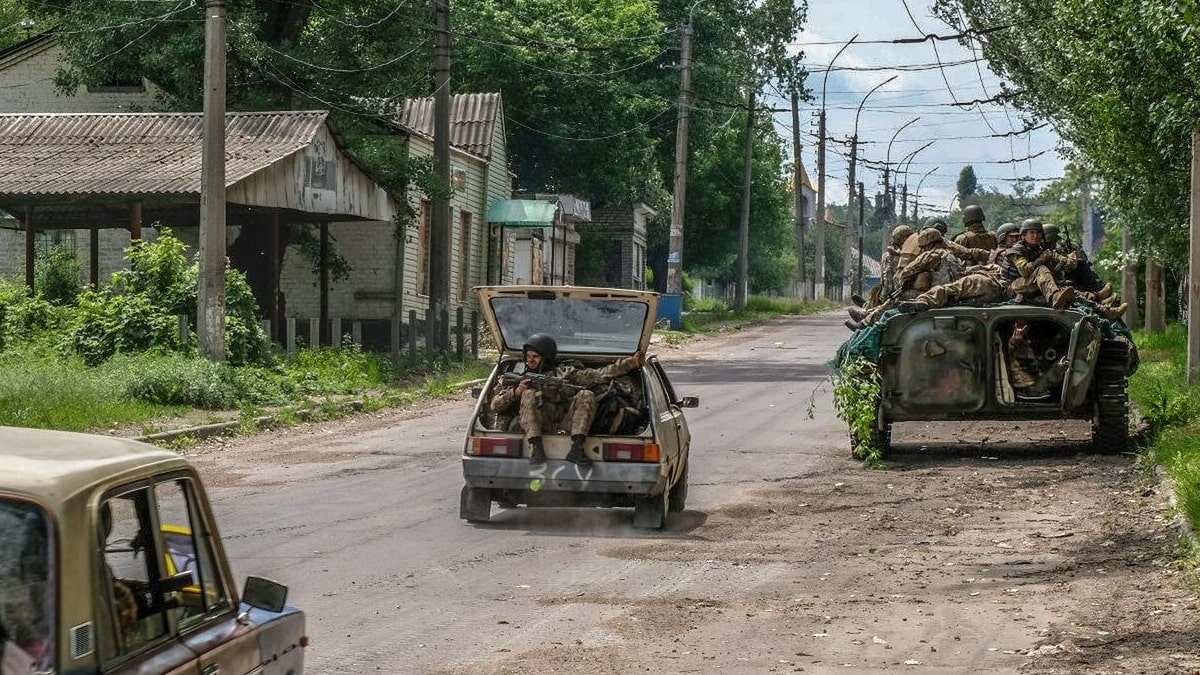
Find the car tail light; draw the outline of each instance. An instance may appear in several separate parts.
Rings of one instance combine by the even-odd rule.
[[[650,462],[657,463],[660,459],[660,453],[658,444],[650,443],[605,442],[602,447],[602,456],[605,461],[622,462]]]
[[[518,438],[504,438],[481,437],[473,439],[473,455],[478,456],[505,457],[520,457],[522,450],[522,441]]]

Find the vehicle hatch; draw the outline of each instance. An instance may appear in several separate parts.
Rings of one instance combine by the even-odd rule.
[[[484,317],[498,342],[502,356],[519,356],[526,340],[535,333],[546,333],[556,340],[559,354],[587,354],[624,356],[647,350],[653,330],[659,296],[654,292],[582,287],[540,286],[494,286],[477,288]]]
[[[1061,400],[1064,410],[1078,409],[1087,403],[1090,389],[1098,358],[1101,339],[1101,332],[1095,321],[1090,317],[1084,317],[1075,326],[1072,331],[1070,344],[1067,356],[1070,366],[1063,380]]]
[[[987,399],[987,380],[984,367],[986,360],[986,325],[973,317],[946,315],[924,314],[898,327],[900,331],[893,340],[890,330],[884,351],[881,382],[884,407],[916,414],[942,414],[974,411],[983,407]]]

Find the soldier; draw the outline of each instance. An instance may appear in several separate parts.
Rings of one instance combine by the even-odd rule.
[[[989,252],[996,248],[998,244],[996,236],[986,230],[984,224],[985,216],[982,208],[977,205],[968,205],[963,209],[962,216],[966,231],[955,236],[954,243],[969,248],[980,249]]]
[[[1015,322],[1014,329],[1007,343],[1008,351],[1007,363],[1011,382],[1018,400],[1035,402],[1051,399],[1050,389],[1060,385],[1068,367],[1065,356],[1048,368],[1044,368],[1030,339],[1028,322],[1022,319]]]
[[[944,246],[956,257],[963,262],[975,262],[982,263],[986,261],[989,252],[965,247],[945,238],[948,228],[944,218],[937,216],[926,219],[923,229],[932,228],[938,230],[943,237]],[[901,270],[921,253],[921,247],[916,241],[916,237],[912,237],[906,241],[902,248],[897,264],[897,273]]]
[[[996,230],[995,235],[999,245],[988,255],[987,264],[991,265],[994,264],[998,265],[1002,264],[1001,260],[1005,252],[1019,241],[1019,226],[1013,223],[1009,222],[1003,224]]]
[[[1004,253],[1004,274],[1014,293],[1025,301],[1040,296],[1055,309],[1065,309],[1075,298],[1074,288],[1061,286],[1050,266],[1062,267],[1063,259],[1050,250],[1043,247],[1043,229],[1041,221],[1032,218],[1024,220],[1020,228],[1020,241]]]
[[[962,264],[950,251],[946,246],[946,242],[938,229],[932,227],[924,229],[912,239],[916,239],[922,252],[910,263],[896,273],[894,280],[894,291],[885,301],[871,311],[857,317],[854,310],[863,311],[850,307],[852,319],[845,322],[846,326],[854,331],[874,323],[880,315],[901,300],[912,299],[936,286],[950,283],[962,275]]]
[[[1011,298],[1011,291],[1003,276],[1002,268],[998,265],[980,265],[969,268],[964,276],[952,282],[936,286],[918,296],[914,300],[902,302],[897,306],[898,311],[905,313],[914,313],[938,307],[965,302],[988,304],[1002,302]]]
[[[1043,224],[1045,244],[1054,250],[1061,256],[1074,258],[1076,264],[1067,276],[1079,289],[1108,296],[1112,291],[1111,285],[1105,285],[1095,271],[1082,248],[1067,240],[1060,238],[1060,232],[1058,226],[1051,224]]]
[[[498,415],[510,414],[516,407],[527,444],[531,449],[530,464],[545,463],[546,457],[542,436],[544,432],[566,432],[571,434],[572,444],[566,460],[585,467],[592,463],[583,446],[597,410],[596,394],[586,388],[611,382],[615,378],[640,368],[645,363],[645,354],[639,352],[602,368],[588,368],[557,364],[557,343],[551,336],[539,333],[530,336],[522,347],[526,372],[548,375],[581,388],[571,393],[564,387],[534,388],[530,379],[522,379],[516,386],[506,385],[501,379],[497,383],[491,396],[491,410]]]
[[[911,227],[902,224],[894,228],[892,232],[891,243],[884,252],[881,258],[881,264],[880,283],[877,302],[871,303],[872,307],[876,306],[892,294],[894,287],[894,275],[897,269],[901,249],[904,244],[914,233]]]

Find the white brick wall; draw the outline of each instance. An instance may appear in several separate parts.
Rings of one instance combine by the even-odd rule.
[[[15,54],[0,64],[0,113],[61,112],[136,112],[152,110],[159,89],[144,81],[145,90],[140,92],[94,92],[82,87],[71,96],[62,96],[54,88],[54,76],[61,63],[62,50],[51,42],[42,44],[26,52]]]
[[[102,287],[110,282],[112,273],[128,267],[125,251],[131,241],[128,230],[108,229],[99,231],[99,280]],[[0,277],[24,284],[25,276],[25,235],[23,231],[3,229],[0,233]],[[80,262],[84,282],[89,272],[90,235],[88,230],[70,230],[74,233],[76,257]],[[143,237],[148,241],[153,241],[157,236],[157,231],[151,228],[143,228]]]

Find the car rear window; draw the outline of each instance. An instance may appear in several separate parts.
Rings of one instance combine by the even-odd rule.
[[[53,642],[54,612],[53,570],[49,518],[38,505],[22,500],[0,497],[0,651],[0,663],[23,669],[28,664],[29,670],[17,670],[23,672],[55,671]]]
[[[638,350],[648,311],[647,303],[630,300],[614,300],[562,297],[556,295],[552,297],[497,297],[490,301],[506,347],[515,350],[520,349],[528,337],[536,333],[547,333],[556,340],[558,353],[632,354]]]

